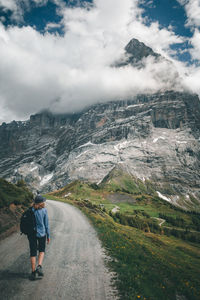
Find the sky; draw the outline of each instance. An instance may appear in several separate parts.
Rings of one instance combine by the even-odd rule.
[[[0,0],[0,123],[15,120],[26,120],[32,114],[48,109],[56,113],[73,113],[95,103],[113,100],[130,99],[140,93],[152,93],[168,89],[185,90],[200,95],[200,0],[93,0],[88,1],[74,0]],[[119,68],[113,66],[126,56],[124,48],[133,37],[144,43],[167,59],[157,62],[151,56],[144,60],[144,67],[139,69],[130,65]]]

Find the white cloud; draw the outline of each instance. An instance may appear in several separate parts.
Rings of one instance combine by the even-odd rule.
[[[47,4],[48,0],[32,0],[35,4],[39,6],[43,6]]]
[[[186,13],[188,20],[187,18],[186,26],[192,27],[195,26],[199,27],[200,25],[200,0],[177,0],[180,4],[184,6]]]
[[[200,0],[176,0],[182,5],[183,5],[186,12],[187,20],[185,26],[190,28],[193,33],[193,37],[189,39],[189,41],[193,48],[189,48],[188,51],[191,55],[192,59],[199,60],[200,62],[200,30],[199,32],[200,24]],[[196,73],[196,68],[194,68],[194,74],[192,71],[192,78]]]
[[[61,26],[61,24],[50,22],[48,23],[47,23],[45,27],[45,31],[48,31],[54,29],[62,27]]]
[[[86,106],[97,102],[130,97],[141,92],[153,92],[166,88],[172,88],[177,76],[170,64],[166,61],[155,63],[152,58],[146,58],[146,68],[139,70],[130,66],[118,69],[110,66],[124,54],[124,48],[131,38],[135,37],[144,42],[158,52],[167,57],[170,50],[170,44],[183,42],[183,38],[176,36],[171,29],[160,29],[159,23],[153,23],[148,27],[141,15],[142,10],[138,8],[136,0],[96,0],[92,8],[63,8],[63,25],[65,29],[64,36],[48,33],[42,34],[30,27],[15,27],[5,28],[0,25],[0,107],[8,111],[7,120],[15,114],[15,118],[27,118],[31,114],[45,108],[49,108],[57,112],[70,112],[81,109]]]
[[[193,36],[190,40],[191,44],[194,47],[190,49],[190,53],[193,59],[200,60],[200,31],[197,29],[196,29]]]
[[[187,70],[187,76],[184,77],[184,81],[185,85],[190,91],[199,95],[200,95],[200,87],[199,83],[200,73],[200,67],[193,67],[195,66],[191,67]]]
[[[18,22],[21,21],[19,22],[23,21],[24,13],[25,11],[30,9],[32,4],[33,5],[38,6],[42,6],[46,5],[49,0],[0,0],[0,7],[3,8],[4,11],[10,11],[12,15],[11,16],[12,19]],[[56,2],[62,1],[60,0],[53,0]]]
[[[190,26],[200,26],[200,0],[189,0],[187,4],[185,6],[186,11],[188,18],[187,25]]]
[[[13,11],[17,9],[17,4],[15,0],[0,0],[0,6],[4,7],[5,10],[9,10]]]
[[[22,19],[23,14],[23,10],[21,9],[21,5],[23,0],[19,0],[19,2],[17,2],[14,0],[0,0],[0,7],[3,8],[4,11],[11,11],[12,13],[12,18],[19,21],[20,20]]]

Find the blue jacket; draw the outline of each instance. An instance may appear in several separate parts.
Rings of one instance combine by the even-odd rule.
[[[49,238],[50,238],[49,224],[48,219],[48,215],[47,210],[46,208],[38,209],[37,210],[33,208],[32,209],[33,211],[35,216],[36,222],[36,232],[37,230],[36,236],[39,237],[44,237],[46,234],[48,239]]]

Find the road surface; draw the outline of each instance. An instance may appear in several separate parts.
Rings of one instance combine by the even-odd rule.
[[[16,233],[0,242],[0,296],[2,300],[26,300],[45,300],[49,299],[54,300],[60,299],[71,300],[95,300],[116,299],[115,292],[111,285],[111,275],[106,268],[104,263],[105,255],[94,230],[84,215],[76,208],[67,204],[50,200],[46,202],[50,221],[51,235],[51,243],[47,245],[43,268],[45,273],[44,278],[33,281],[29,280],[30,269],[28,243],[26,236]]]

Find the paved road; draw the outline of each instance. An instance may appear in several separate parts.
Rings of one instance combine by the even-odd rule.
[[[116,299],[111,284],[111,275],[106,268],[104,264],[104,260],[105,256],[95,232],[85,216],[77,209],[67,204],[54,201],[47,201],[47,207],[49,215],[51,231],[51,243],[47,246],[47,250],[43,266],[45,274],[44,278],[33,281],[29,280],[30,269],[28,245],[27,238],[17,233],[0,242],[0,298],[3,300],[13,300],[17,299],[22,300],[26,299],[29,300],[45,300],[49,299],[54,300],[60,299],[71,300],[95,300]]]

